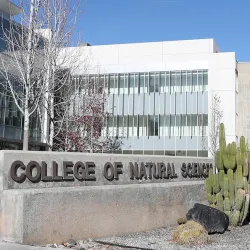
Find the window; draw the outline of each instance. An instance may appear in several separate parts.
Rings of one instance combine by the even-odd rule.
[[[108,129],[107,127],[108,135],[112,135],[113,137],[113,129],[114,125],[113,120],[113,116],[109,116],[111,117],[108,117],[107,125]]]
[[[138,117],[138,136],[140,137],[141,136],[145,136],[146,134],[145,135],[144,122],[144,116],[140,115]]]
[[[119,94],[123,94],[124,93],[125,83],[125,79],[124,75],[119,75]]]
[[[186,72],[182,72],[181,75],[181,91],[184,92],[186,91],[186,86],[187,76]]]
[[[197,72],[195,71],[196,72],[192,72],[192,91],[197,91],[197,80],[198,82]]]
[[[133,136],[137,136],[138,132],[138,116],[134,116],[133,119]]]
[[[129,77],[129,94],[133,94],[134,93],[135,81],[135,75],[134,74],[130,74]]]
[[[197,70],[195,71],[174,71],[168,72],[132,73],[118,74],[120,75],[113,74],[107,75],[108,79],[107,83],[110,94],[126,94],[149,93],[154,93],[161,92],[159,93],[170,92],[183,92],[202,91],[207,90],[208,80],[208,74],[207,70]],[[102,76],[104,80],[104,76]]]
[[[135,74],[134,87],[134,93],[138,94],[136,93],[138,93],[139,83],[139,74]]]
[[[165,76],[166,81],[165,79],[166,92],[170,92],[171,91],[170,78],[170,72],[167,72]]]
[[[191,92],[192,88],[192,72],[188,72],[187,75],[187,91],[190,92]]]
[[[208,126],[208,114],[203,114],[203,126]]]
[[[159,136],[159,116],[155,116],[154,126],[155,124],[154,129],[154,134],[155,136]]]
[[[165,119],[165,136],[170,136],[171,134],[170,135],[171,131],[171,116],[170,115],[166,115],[164,121]]]
[[[140,73],[139,76],[139,93],[144,93],[145,78],[145,77],[144,73]]]
[[[197,91],[203,91],[203,73],[204,72],[200,71],[198,73],[198,84]]]
[[[118,116],[118,124],[117,128],[118,126],[117,131],[117,136],[123,136],[124,135],[123,124],[123,116]]]
[[[144,93],[148,93],[149,89],[148,91],[149,85],[149,74],[147,73],[145,73],[144,89]]]
[[[165,92],[165,83],[166,73],[165,72],[161,72],[160,75],[160,91],[161,93]]]
[[[128,134],[128,116],[124,116],[123,119],[124,123],[123,121],[124,131],[124,136],[128,136],[126,137],[130,136]]]
[[[165,128],[165,116],[159,116],[159,135],[161,136],[165,136],[166,135]]]
[[[203,87],[204,89],[202,90],[207,91],[208,89],[208,72],[203,72]]]
[[[153,93],[154,91],[154,73],[151,73],[149,77],[149,93]]]
[[[159,92],[159,81],[160,77],[158,73],[156,73],[155,76],[155,87],[154,92]]]
[[[203,126],[203,114],[199,114],[198,117],[198,126]]]
[[[118,89],[119,85],[117,84],[119,84],[118,79],[118,75],[113,76],[115,77],[114,86],[114,94],[118,94]]]
[[[118,127],[118,116],[113,116],[113,132],[112,136],[117,136],[118,132],[117,133]]]
[[[128,136],[134,136],[134,132],[133,127],[134,129],[133,120],[133,116],[128,116]]]
[[[176,115],[176,128],[177,126],[176,131],[177,129],[176,134],[177,132],[176,136],[181,136],[181,115]]]
[[[115,79],[113,75],[110,75],[109,82],[109,94],[114,94],[115,83]]]
[[[197,126],[197,115],[196,114],[192,114],[191,122],[191,126]]]
[[[151,136],[155,135],[154,134],[154,116],[152,116],[148,115],[148,134],[146,135]]]
[[[172,72],[171,71],[170,80],[170,89],[171,87],[170,91],[173,92],[175,91],[176,79],[176,73]]]
[[[181,73],[179,72],[177,72],[176,75],[175,90],[175,92],[181,92]]]
[[[148,118],[148,136],[158,136],[159,134],[159,125],[158,116],[149,115]]]
[[[172,136],[175,136],[175,115],[170,115],[170,134],[168,135]]]

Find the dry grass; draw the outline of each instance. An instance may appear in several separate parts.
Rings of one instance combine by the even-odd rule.
[[[189,221],[185,224],[181,225],[180,224],[175,232],[174,231],[173,237],[173,241],[179,244],[192,245],[198,245],[208,243],[208,234],[204,227],[198,223],[193,221]]]
[[[178,224],[181,225],[187,223],[187,219],[185,218],[179,218],[177,221]]]

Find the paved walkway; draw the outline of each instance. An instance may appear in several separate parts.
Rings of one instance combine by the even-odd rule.
[[[22,245],[18,244],[10,243],[6,243],[0,242],[0,250],[50,250],[53,248],[42,247],[38,247]],[[56,248],[59,249],[63,249],[61,248]]]

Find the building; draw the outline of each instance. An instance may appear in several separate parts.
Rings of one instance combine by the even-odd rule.
[[[211,125],[212,114],[211,109],[215,94],[221,99],[220,107],[224,114],[223,118],[226,128],[227,141],[237,141],[238,134],[247,134],[247,119],[244,115],[247,95],[243,88],[244,84],[248,82],[246,65],[239,64],[240,79],[243,83],[240,92],[244,97],[238,106],[238,74],[237,63],[234,52],[221,52],[219,48],[213,39],[201,39],[195,40],[171,41],[93,46],[86,44],[80,47],[80,55],[79,62],[84,62],[75,75],[90,76],[93,80],[100,79],[104,82],[107,95],[107,110],[110,114],[102,133],[122,138],[123,142],[122,148],[113,153],[156,155],[187,156],[209,156],[209,141],[210,133],[213,129]],[[6,95],[1,88],[0,95],[0,149],[7,148],[20,149],[22,145],[22,135],[23,117],[10,96]],[[8,30],[10,17],[19,14],[22,10],[8,0],[0,0],[0,12],[3,29]],[[33,117],[30,124],[30,141],[33,149],[43,149],[46,143],[41,137],[38,117]],[[0,29],[0,50],[4,51],[6,47],[3,37],[3,30]],[[69,53],[77,48],[64,48]],[[238,120],[238,107],[240,116]],[[87,68],[85,62],[89,63]]]
[[[237,127],[238,113],[237,109],[238,77],[236,57],[234,52],[221,52],[219,48],[213,39],[202,39],[198,40],[191,40],[109,45],[91,46],[82,46],[80,60],[88,59],[90,65],[88,74],[104,79],[108,90],[108,110],[112,114],[107,123],[106,128],[112,135],[124,136],[122,150],[115,153],[184,156],[207,156],[209,152],[208,137],[211,131],[211,107],[214,95],[218,95],[221,100],[220,107],[224,114],[223,118],[226,128],[226,138],[228,142],[237,140]],[[85,72],[83,67],[76,73],[80,74]],[[68,51],[76,48],[67,48]]]
[[[246,128],[246,119],[239,119],[240,125],[238,125],[238,113],[237,107],[238,95],[238,77],[237,64],[234,52],[222,53],[213,39],[202,39],[198,40],[168,41],[158,42],[93,46],[86,44],[80,47],[80,61],[89,62],[88,73],[84,62],[75,75],[90,76],[93,80],[100,79],[104,82],[107,95],[107,110],[110,114],[103,131],[103,135],[108,134],[115,137],[121,137],[123,142],[121,149],[113,153],[156,155],[187,156],[209,156],[209,137],[212,130],[211,121],[212,114],[211,107],[214,96],[218,95],[221,100],[221,108],[224,114],[224,122],[226,126],[226,136],[228,141],[237,141],[237,126]],[[11,96],[7,96],[1,88],[0,95],[0,149],[22,149],[23,116],[16,106]],[[8,30],[11,16],[19,14],[22,10],[8,0],[1,0],[0,5],[0,11],[3,28],[0,32],[0,50],[3,51],[7,48],[3,38],[3,30]],[[44,149],[45,141],[42,139],[38,117],[31,117],[30,128],[30,141],[32,149]],[[65,48],[68,52],[77,48]]]
[[[12,97],[6,93],[3,87],[0,87],[0,149],[22,149],[23,129],[23,116],[15,104]],[[0,0],[0,18],[1,22],[0,35],[0,51],[2,52],[6,50],[6,44],[4,38],[4,33],[10,29],[10,21],[11,17],[17,15],[21,13],[21,9],[17,6],[8,0]],[[38,119],[38,117],[32,117],[30,124],[30,149],[37,150],[41,150],[45,149],[45,144],[41,142],[41,134]]]

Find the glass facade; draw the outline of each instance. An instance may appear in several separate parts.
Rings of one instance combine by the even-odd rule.
[[[165,136],[202,136],[207,131],[201,128],[208,127],[208,114],[189,114],[185,115],[181,114],[176,115],[138,115],[134,116],[130,115],[122,116],[112,116],[108,118],[108,125],[107,129],[110,131],[108,133],[114,136],[132,137],[149,136],[159,136],[157,137]]]
[[[0,149],[22,149],[23,131],[23,126],[24,122],[23,115],[17,107],[11,95],[7,93],[5,89],[0,86]],[[30,135],[29,141],[31,145],[31,149],[35,150],[40,148],[45,146],[41,144],[41,134],[39,121],[38,116],[35,115],[30,118]],[[5,19],[1,16],[0,41],[0,52],[6,50],[7,47],[4,38],[4,32],[8,31],[10,27],[9,20]]]
[[[23,126],[24,122],[23,115],[17,107],[12,97],[5,92],[3,88],[0,88],[0,140],[3,141],[16,142],[16,149],[23,147],[17,143],[21,143],[23,138]],[[40,125],[38,117],[34,115],[30,119],[30,139],[29,139],[32,144],[41,143],[41,136]]]
[[[167,93],[176,92],[192,92],[207,91],[208,78],[208,74],[206,70],[198,70],[196,71],[185,71],[163,72],[132,73],[126,74],[111,74],[106,77],[108,80],[108,86],[109,94],[124,94],[153,93],[160,93],[169,92]]]
[[[111,114],[106,122],[107,126],[103,130],[103,136],[108,135],[116,136],[124,138],[122,149],[112,153],[159,155],[186,156],[207,156],[208,114],[208,70],[193,70],[191,71],[142,72],[138,73],[112,74],[89,76],[95,83],[97,78],[105,82],[106,92],[108,96],[107,107],[107,111]]]
[[[0,51],[3,51],[7,49],[6,43],[4,38],[4,34],[6,31],[7,33],[10,28],[10,24],[9,20],[4,19],[6,18],[0,17],[1,22],[0,35]]]

